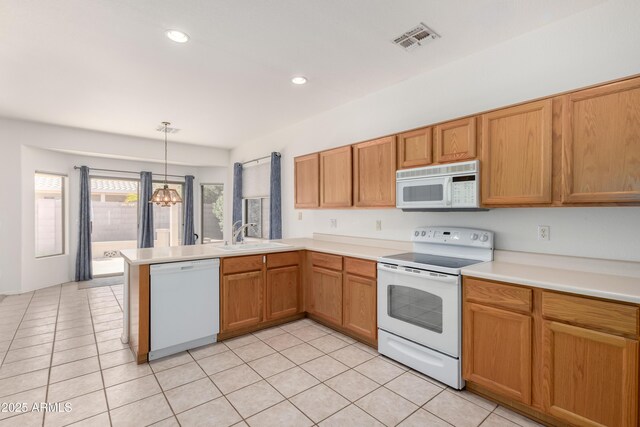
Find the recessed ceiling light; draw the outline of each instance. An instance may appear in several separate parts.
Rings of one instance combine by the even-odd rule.
[[[291,81],[292,83],[298,85],[302,85],[307,83],[307,79],[303,76],[296,76],[291,79]]]
[[[167,30],[166,33],[167,37],[173,41],[179,43],[185,43],[189,40],[189,36],[185,33],[181,31],[171,29],[173,30]]]

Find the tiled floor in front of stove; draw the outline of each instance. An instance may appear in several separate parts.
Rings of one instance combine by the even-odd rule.
[[[91,426],[194,426],[347,426],[485,426],[537,426],[534,422],[470,393],[453,390],[380,355],[374,350],[308,319],[301,320],[138,366],[127,347],[120,342],[122,322],[122,286],[78,290],[75,282],[30,293],[5,298],[0,305],[0,403],[19,403],[50,402],[71,402],[72,412],[0,412],[0,426],[60,426],[69,424]]]

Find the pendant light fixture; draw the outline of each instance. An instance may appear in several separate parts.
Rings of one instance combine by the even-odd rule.
[[[169,122],[161,122],[164,126],[165,157],[165,175],[163,188],[156,189],[153,194],[149,203],[154,203],[161,207],[171,207],[178,203],[182,203],[182,199],[175,189],[170,189],[168,185],[167,176],[167,148],[168,146],[167,137]]]

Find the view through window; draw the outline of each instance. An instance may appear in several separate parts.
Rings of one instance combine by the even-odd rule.
[[[153,217],[155,236],[154,247],[178,246],[182,244],[183,224],[183,204],[179,203],[170,207],[162,207],[154,204],[153,209]],[[184,184],[180,183],[169,182],[167,185],[172,189],[176,190],[182,199],[184,198],[183,191]],[[165,182],[153,182],[153,192],[157,189],[163,188]]]
[[[223,184],[201,184],[201,218],[202,244],[217,242],[223,240],[223,224],[224,200],[223,196],[224,190]]]
[[[46,173],[35,173],[34,185],[35,195],[35,257],[44,257],[64,254],[65,250],[65,184],[66,176]]]
[[[138,180],[122,178],[100,177],[91,177],[90,182],[91,186],[92,254],[92,265],[94,276],[105,276],[121,274],[124,272],[124,264],[119,252],[119,250],[137,248],[138,196]]]

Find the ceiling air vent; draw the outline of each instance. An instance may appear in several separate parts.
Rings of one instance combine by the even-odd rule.
[[[174,134],[180,132],[181,129],[171,127],[167,127],[167,133]],[[156,129],[159,132],[164,132],[165,128],[164,125],[158,125]]]
[[[429,41],[439,38],[440,36],[432,30],[422,23],[421,22],[418,26],[393,39],[393,43],[401,47],[406,51],[411,51]]]

